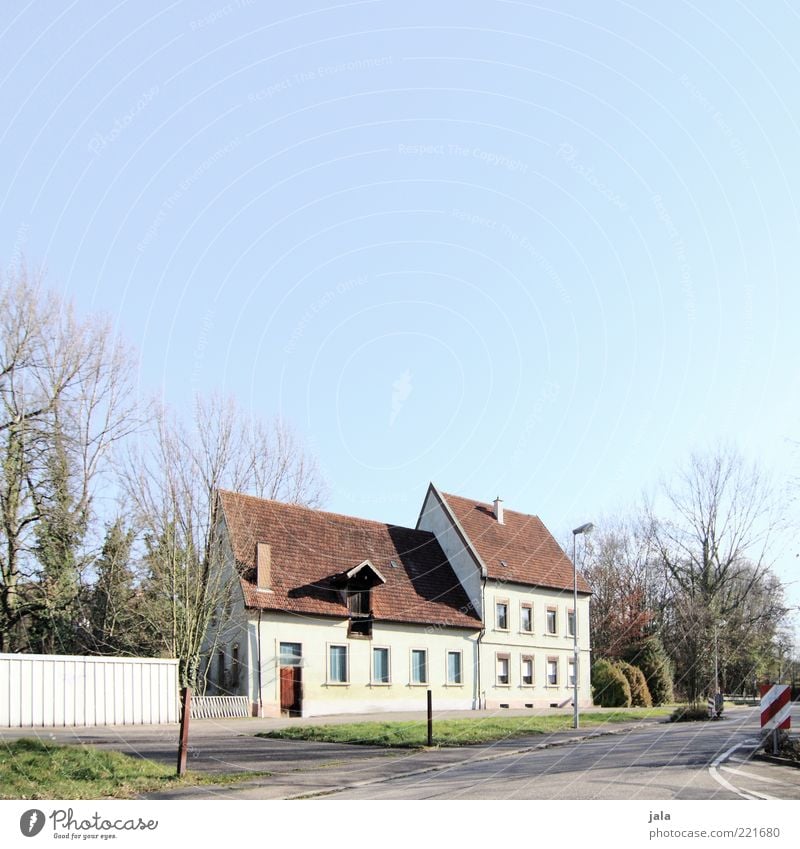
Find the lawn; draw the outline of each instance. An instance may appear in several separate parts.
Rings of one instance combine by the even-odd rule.
[[[427,723],[423,721],[368,722],[331,725],[296,725],[257,734],[258,737],[413,748],[427,745]],[[524,717],[494,717],[470,719],[434,719],[433,730],[434,744],[440,746],[459,746],[493,742],[506,739],[569,730],[572,726],[572,716],[565,714]],[[581,728],[600,727],[610,724],[668,716],[672,708],[655,708],[583,713],[580,718]]]
[[[143,793],[201,784],[227,784],[253,777],[252,773],[203,775],[189,772],[181,779],[176,778],[176,769],[144,759],[85,746],[51,744],[33,739],[21,739],[10,743],[0,743],[0,799],[83,799],[130,798]]]

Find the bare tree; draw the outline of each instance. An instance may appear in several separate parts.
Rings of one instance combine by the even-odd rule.
[[[750,594],[763,586],[769,572],[768,553],[769,541],[778,521],[769,486],[755,465],[749,464],[733,449],[725,448],[705,456],[694,454],[675,482],[662,487],[670,519],[657,518],[652,505],[648,507],[654,542],[665,576],[669,592],[668,616],[663,629],[664,640],[677,666],[676,682],[694,702],[714,685],[714,650],[722,623],[740,616]]]
[[[92,512],[94,488],[112,447],[136,426],[132,388],[133,359],[128,349],[115,337],[109,324],[94,317],[79,321],[70,302],[43,290],[39,277],[30,278],[25,270],[0,284],[0,503],[0,650],[29,648],[23,624],[33,618],[45,632],[50,615],[60,604],[47,593],[75,582],[62,580],[65,569],[79,570],[76,551]]]
[[[642,516],[629,519],[611,519],[598,523],[598,528],[586,538],[584,562],[581,570],[589,583],[593,592],[590,608],[592,650],[596,657],[621,658],[632,645],[641,641],[655,626],[659,618],[663,591],[661,572],[655,559],[656,551],[649,521]]]
[[[180,659],[181,682],[197,687],[201,652],[213,616],[226,607],[235,577],[217,567],[222,563],[221,541],[218,534],[220,514],[218,491],[222,488],[316,506],[325,492],[315,464],[286,425],[277,420],[271,423],[258,422],[240,412],[233,401],[197,398],[192,421],[188,426],[164,409],[157,415],[151,440],[131,454],[126,475],[127,493],[137,508],[139,524],[145,532],[147,578],[144,585],[149,598],[151,626],[162,637],[164,652]]]

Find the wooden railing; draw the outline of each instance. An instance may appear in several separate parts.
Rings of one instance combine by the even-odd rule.
[[[199,695],[192,697],[190,712],[193,719],[227,718],[250,717],[250,703],[247,696],[203,696]]]

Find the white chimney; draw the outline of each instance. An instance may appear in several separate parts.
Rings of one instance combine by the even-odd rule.
[[[499,524],[504,524],[503,511],[502,501],[499,496],[493,501],[494,507],[494,514]]]

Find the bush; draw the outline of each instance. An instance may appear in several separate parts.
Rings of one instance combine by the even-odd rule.
[[[624,661],[618,661],[615,665],[623,674],[627,680],[630,688],[632,706],[637,707],[652,707],[653,703],[646,679],[641,669]]]
[[[591,676],[594,702],[603,707],[631,707],[631,690],[625,675],[610,661],[603,659],[599,659],[592,665]]]
[[[653,705],[661,705],[670,703],[674,700],[671,664],[658,637],[652,636],[639,643],[632,645],[624,654],[624,660],[639,668],[643,672]]]
[[[709,720],[708,710],[706,706],[696,705],[682,705],[677,707],[672,713],[669,718],[669,722],[705,721]]]

